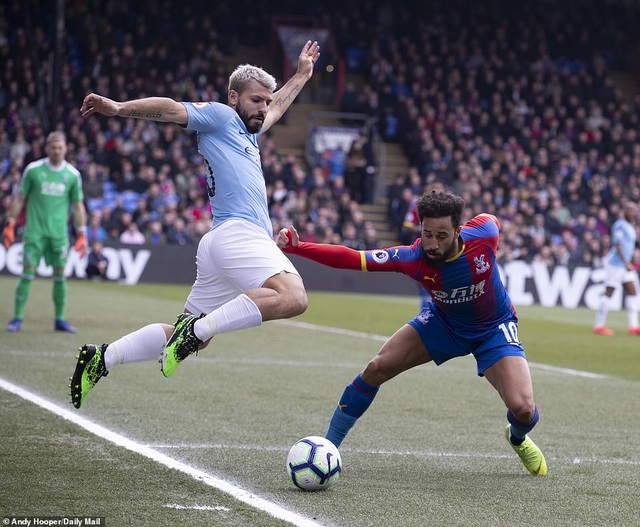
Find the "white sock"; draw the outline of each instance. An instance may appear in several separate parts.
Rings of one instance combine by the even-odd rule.
[[[216,310],[195,322],[194,327],[194,333],[200,340],[205,341],[213,337],[214,335],[259,326],[262,322],[262,316],[256,304],[244,293],[234,299],[224,304]]]
[[[596,328],[604,326],[607,316],[609,310],[610,298],[605,295],[603,295],[596,313],[596,317],[594,327]]]
[[[166,335],[162,324],[157,323],[146,326],[120,338],[109,345],[105,353],[105,366],[108,371],[115,365],[133,362],[157,360],[161,352],[167,341]]]
[[[627,311],[628,319],[628,325],[629,329],[638,327],[638,295],[634,295],[632,296],[627,296],[625,302]]]

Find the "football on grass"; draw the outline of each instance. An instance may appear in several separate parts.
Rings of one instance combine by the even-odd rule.
[[[290,450],[287,459],[287,469],[293,483],[296,487],[308,491],[322,490],[331,487],[339,479],[342,469],[341,456],[336,446],[330,441],[325,438],[317,436],[308,436],[297,441]]]

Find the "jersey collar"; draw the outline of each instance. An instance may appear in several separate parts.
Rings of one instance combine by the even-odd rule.
[[[460,238],[460,240],[462,243],[460,250],[454,255],[445,261],[445,263],[450,262],[456,259],[464,252],[466,244]]]

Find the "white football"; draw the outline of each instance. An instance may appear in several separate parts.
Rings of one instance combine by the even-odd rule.
[[[297,441],[290,450],[287,459],[287,467],[288,473],[294,485],[299,488],[307,491],[327,489],[336,483],[340,476],[342,469],[342,463],[340,454],[337,448],[332,442],[325,438],[317,436],[308,436]]]

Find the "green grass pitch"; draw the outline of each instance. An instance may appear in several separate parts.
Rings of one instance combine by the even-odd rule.
[[[91,393],[79,412],[68,403],[67,385],[80,344],[109,342],[150,322],[174,322],[188,292],[188,286],[138,285],[69,281],[68,319],[80,329],[76,335],[54,334],[50,279],[34,281],[21,333],[0,332],[0,517],[103,517],[107,526],[284,526],[288,525],[357,527],[490,526],[638,526],[640,475],[640,338],[626,335],[626,314],[610,313],[610,324],[617,332],[613,338],[593,336],[593,311],[520,307],[520,333],[530,362],[541,419],[532,436],[546,454],[550,474],[545,478],[530,477],[504,439],[505,409],[490,384],[476,376],[473,358],[456,359],[438,368],[430,364],[402,374],[383,387],[373,405],[348,436],[341,449],[345,469],[339,482],[327,492],[305,493],[295,488],[287,478],[285,462],[290,445],[305,435],[322,435],[343,388],[376,352],[388,335],[417,313],[419,298],[310,293],[310,309],[297,319],[266,323],[262,327],[215,337],[208,349],[186,361],[170,379],[163,378],[157,362],[117,366]],[[15,278],[1,277],[0,282],[0,323],[11,319]],[[242,500],[209,481],[222,481],[246,496]],[[118,437],[136,446],[133,450],[118,442]]]

